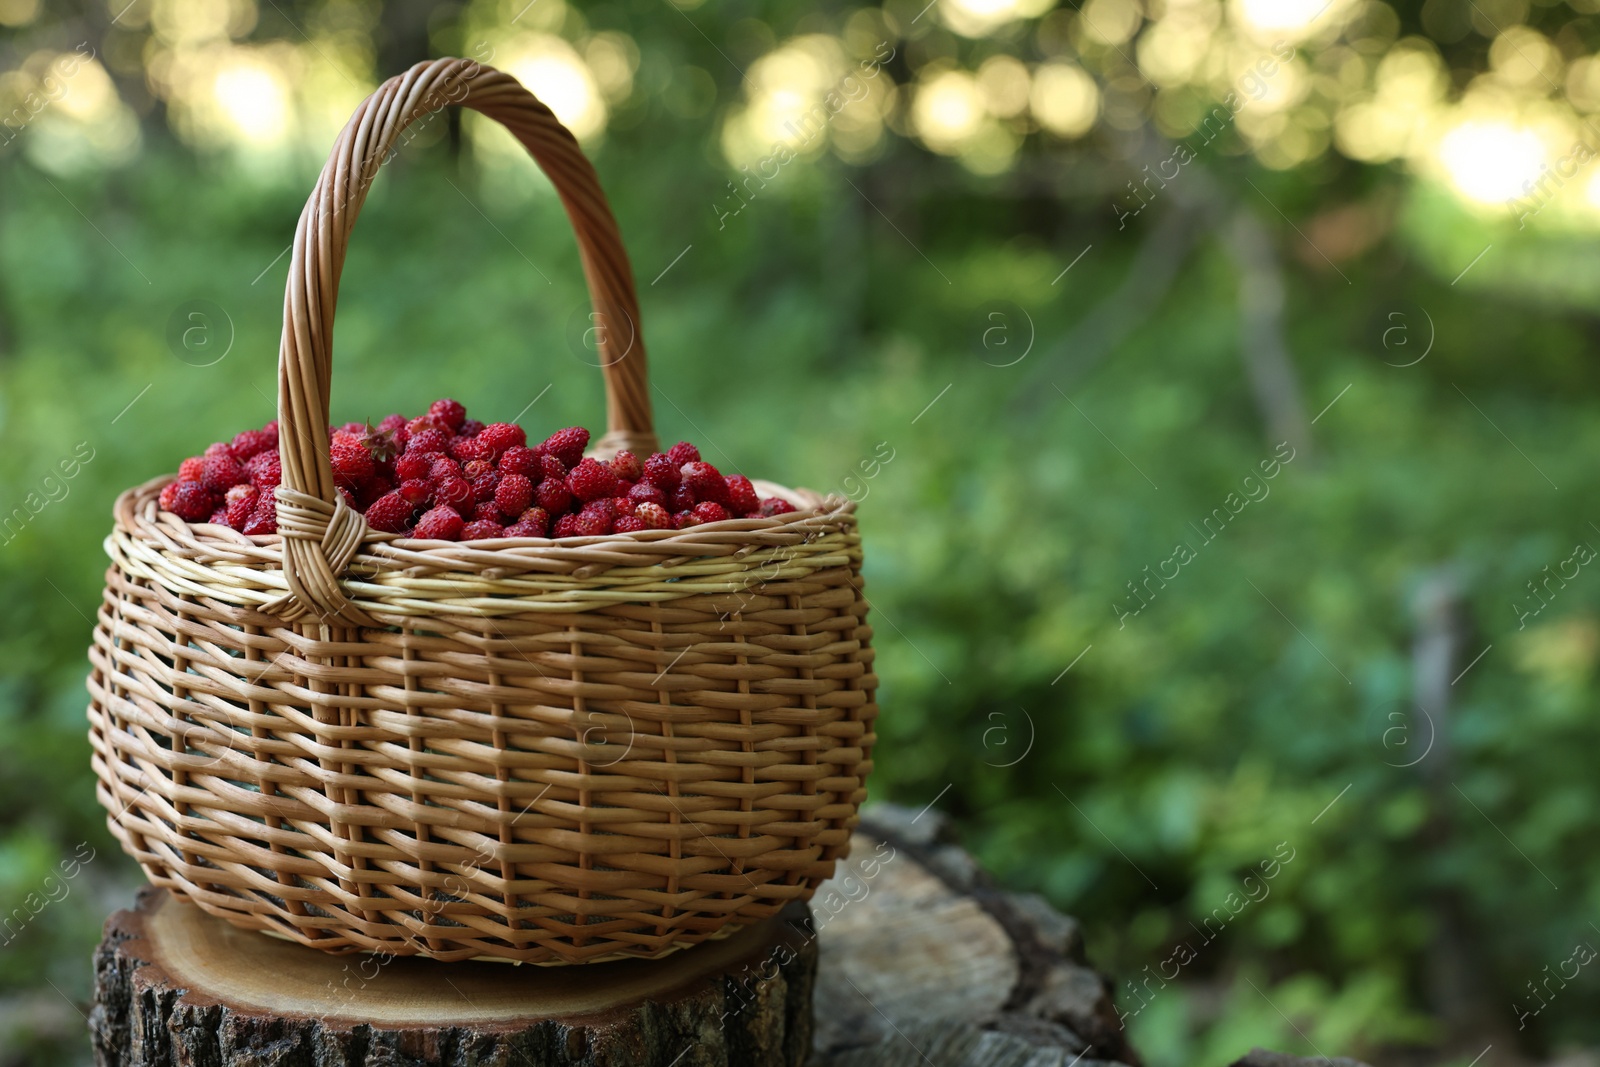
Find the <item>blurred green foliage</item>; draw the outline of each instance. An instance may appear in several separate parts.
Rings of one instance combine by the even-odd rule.
[[[1476,1053],[1440,1014],[1428,973],[1444,942],[1464,954],[1486,1004],[1482,1030],[1533,1055],[1600,1042],[1590,973],[1517,1031],[1528,983],[1600,932],[1600,788],[1594,671],[1600,652],[1600,578],[1585,569],[1522,629],[1514,607],[1581,542],[1600,546],[1593,318],[1600,256],[1588,241],[1482,221],[1435,187],[1330,161],[1270,174],[1230,156],[1205,161],[1220,189],[1270,227],[1286,287],[1286,338],[1313,426],[1310,443],[1209,543],[1193,530],[1275,451],[1240,358],[1240,272],[1209,221],[1169,289],[1136,306],[1106,359],[1086,369],[1061,340],[1119,290],[1155,225],[1118,230],[1108,194],[1124,177],[1103,160],[1051,176],[982,177],[898,143],[866,170],[825,158],[794,163],[781,186],[717,228],[728,173],[708,156],[712,119],[685,117],[612,130],[594,152],[639,275],[661,437],[694,439],[723,469],[860,495],[883,690],[876,797],[951,810],[971,845],[1011,888],[1036,888],[1084,921],[1096,965],[1140,984],[1185,942],[1197,950],[1171,982],[1118,988],[1138,1045],[1156,1067],[1223,1064],[1253,1045],[1465,1064]],[[84,441],[95,455],[0,554],[0,918],[25,905],[83,840],[99,851],[67,894],[0,947],[0,999],[49,987],[82,1001],[100,919],[137,876],[105,832],[89,769],[82,680],[113,496],[221,438],[272,417],[284,251],[314,170],[259,175],[157,143],[132,168],[70,180],[8,161],[0,177],[0,515],[20,503]],[[338,322],[333,420],[376,417],[453,394],[484,419],[516,416],[535,431],[602,421],[600,380],[572,342],[587,305],[568,227],[552,195],[520,201],[439,144],[406,152],[376,183],[346,264]],[[1471,620],[1448,727],[1413,768],[1433,730],[1410,712],[1417,590],[1444,566],[1461,582]],[[227,357],[203,368],[176,358],[166,335],[174,313],[196,299],[222,307],[233,342]],[[1212,942],[1197,930],[1285,842],[1295,856]],[[1356,213],[1373,235],[1331,264],[1306,247],[1333,208]],[[1114,606],[1183,540],[1197,557],[1121,625]],[[853,480],[886,442],[895,457],[867,482]]]

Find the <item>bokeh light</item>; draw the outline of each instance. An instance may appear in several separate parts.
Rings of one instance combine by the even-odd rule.
[[[1504,121],[1469,120],[1456,126],[1443,136],[1439,148],[1439,156],[1453,185],[1468,198],[1481,204],[1501,205],[1524,194],[1524,184],[1537,179],[1541,166],[1546,163],[1546,150],[1543,142],[1535,132]]]

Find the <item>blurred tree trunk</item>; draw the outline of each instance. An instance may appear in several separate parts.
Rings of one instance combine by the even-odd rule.
[[[430,24],[433,13],[437,6],[432,0],[390,0],[383,5],[378,34],[378,76],[381,80],[403,72],[414,64],[431,58]]]

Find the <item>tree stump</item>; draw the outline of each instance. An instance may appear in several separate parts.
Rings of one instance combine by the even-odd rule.
[[[485,961],[446,964],[422,958],[329,954],[236,928],[161,890],[145,889],[134,908],[112,915],[96,955],[96,989],[90,1024],[97,1067],[585,1067],[737,1067],[748,1064],[802,1067],[810,1045],[816,949],[805,904],[790,905],[779,917],[655,961],[629,961],[573,967],[535,967]]]
[[[1078,922],[1054,910],[1041,896],[1002,892],[955,841],[942,815],[882,805],[867,809],[848,858],[811,901],[820,948],[813,1067],[1107,1067],[1141,1063],[1127,1041],[1106,980],[1086,964]]]

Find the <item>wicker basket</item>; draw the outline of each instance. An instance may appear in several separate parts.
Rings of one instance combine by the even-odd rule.
[[[848,502],[765,484],[800,508],[792,514],[606,537],[450,543],[377,534],[336,494],[328,457],[328,398],[334,303],[346,245],[368,185],[408,124],[453,102],[505,123],[555,184],[574,227],[596,315],[627,326],[601,335],[610,430],[593,451],[655,448],[631,270],[594,170],[554,115],[508,75],[459,58],[422,64],[379,87],[346,126],[299,221],[289,276],[280,363],[281,536],[247,536],[219,526],[186,524],[157,507],[162,478],[124,492],[116,502],[107,585],[92,645],[89,716],[99,797],[115,834],[152,881],[233,922],[325,949],[563,964],[660,955],[755,922],[812,893],[845,853],[872,761],[875,683],[854,513]]]

